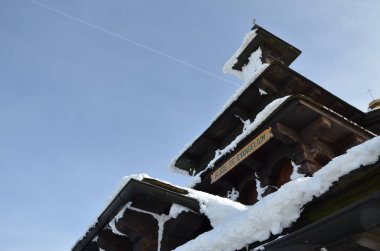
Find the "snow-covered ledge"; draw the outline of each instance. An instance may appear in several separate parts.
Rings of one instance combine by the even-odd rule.
[[[225,64],[223,68],[223,72],[226,73],[234,75],[239,78],[242,79],[244,79],[244,75],[242,71],[237,70],[233,69],[233,67],[238,61],[238,57],[257,35],[257,29],[255,29],[246,34],[242,44],[241,45],[232,56]]]
[[[259,48],[250,55],[249,61],[242,69],[242,71],[238,71],[230,68],[230,72],[233,72],[236,76],[236,74],[244,80],[244,82],[240,88],[235,92],[223,106],[221,110],[216,115],[212,122],[214,122],[224,111],[230,107],[233,102],[237,100],[244,91],[262,74],[269,65],[269,64],[262,62],[262,52],[261,48]],[[186,171],[182,170],[175,165],[177,159],[193,145],[193,143],[187,146],[172,162],[169,169],[173,172],[181,174],[188,175]],[[254,31],[247,34],[244,44],[243,42],[243,46],[244,45],[248,44],[253,37]],[[227,65],[232,65],[233,60],[234,56],[226,63],[225,70],[227,69]],[[239,53],[245,48],[241,48],[234,55]],[[260,90],[261,95],[265,95],[264,91]]]
[[[220,217],[223,208],[218,209],[218,205],[213,203],[209,205],[204,204],[203,211],[209,218],[216,218],[213,214],[217,214],[218,221],[213,222],[214,229],[199,236],[195,239],[186,243],[174,250],[181,251],[218,251],[222,250],[227,251],[231,251],[240,249],[251,243],[258,241],[262,242],[266,240],[273,234],[280,234],[284,228],[290,227],[300,216],[303,207],[315,197],[318,197],[328,191],[331,186],[343,176],[358,168],[376,163],[379,159],[380,155],[380,135],[350,149],[344,154],[335,158],[317,172],[311,177],[301,177],[291,181],[282,186],[279,190],[263,198],[254,205],[240,208],[229,212]]]

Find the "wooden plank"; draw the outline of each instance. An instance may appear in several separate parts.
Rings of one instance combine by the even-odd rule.
[[[258,81],[258,85],[260,89],[264,90],[266,92],[270,95],[278,92],[279,90],[279,89],[275,84],[268,80],[264,78],[260,78]]]
[[[114,234],[110,229],[104,229],[99,235],[98,240],[98,246],[104,250],[111,251],[132,251],[132,242],[127,238],[129,237]]]
[[[246,145],[237,153],[235,154],[220,167],[216,169],[216,170],[211,176],[211,184],[217,181],[218,180],[235,167],[244,160],[250,155],[262,146],[272,138],[273,136],[271,128],[269,128],[263,132]]]
[[[277,123],[272,126],[272,130],[275,138],[283,142],[284,144],[289,145],[293,145],[296,143],[300,143],[301,141],[301,139],[298,133],[294,130],[281,124],[282,123]]]
[[[305,127],[301,132],[301,136],[303,140],[309,143],[313,142],[315,139],[320,137],[325,133],[331,128],[331,121],[327,118],[323,116],[320,116],[312,122]]]
[[[158,223],[156,219],[152,215],[138,212],[133,210],[127,209],[124,214],[115,224],[118,230],[123,233],[127,235],[132,241],[134,241],[140,238],[144,237],[152,239],[157,238],[158,228]]]

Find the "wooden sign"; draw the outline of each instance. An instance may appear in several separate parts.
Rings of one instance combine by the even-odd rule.
[[[273,137],[272,130],[273,129],[269,128],[263,132],[258,136],[241,149],[239,152],[234,155],[228,160],[211,175],[211,183],[214,183],[244,160],[245,159],[254,152],[267,142]]]

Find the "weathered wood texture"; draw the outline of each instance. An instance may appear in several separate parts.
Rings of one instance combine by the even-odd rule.
[[[99,234],[97,242],[100,248],[107,251],[133,251],[133,245],[129,238],[125,236],[122,236],[114,234],[110,229],[105,229]]]

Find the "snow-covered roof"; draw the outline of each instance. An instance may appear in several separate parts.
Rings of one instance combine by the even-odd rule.
[[[301,51],[264,29],[258,25],[254,25],[251,31],[246,34],[241,45],[231,57],[225,64],[223,68],[224,73],[228,73],[236,76],[244,80],[243,67],[249,63],[251,55],[260,47],[271,52],[272,56],[276,57],[275,61],[276,60],[280,61],[286,65],[289,65],[300,55]]]
[[[327,192],[331,186],[343,176],[360,167],[373,164],[379,161],[380,153],[380,135],[348,150],[346,154],[337,157],[318,171],[311,177],[304,177],[293,180],[280,187],[279,190],[263,198],[254,205],[236,209],[226,213],[217,223],[213,225],[214,229],[199,236],[195,239],[177,248],[176,251],[194,251],[198,250],[209,251],[234,251],[245,247],[246,245],[257,241],[262,242],[268,239],[272,234],[275,235],[279,234],[286,228],[290,226],[299,218],[303,208],[307,203]],[[208,205],[204,205],[204,211],[208,217],[212,217],[215,210],[219,215],[222,210],[214,209],[219,206],[214,204]],[[213,210],[205,210],[210,206]]]
[[[201,171],[200,167],[192,163],[191,159],[187,160],[187,154],[194,157],[201,153],[203,157],[208,154],[203,151],[208,148],[213,152],[221,147],[219,146],[213,149],[212,142],[206,141],[209,139],[217,140],[226,138],[228,134],[234,130],[240,123],[238,116],[243,119],[253,119],[259,111],[258,107],[262,107],[279,94],[268,89],[264,84],[268,81],[284,93],[291,95],[303,94],[309,96],[315,101],[333,110],[337,113],[342,115],[349,120],[358,123],[361,121],[365,114],[361,111],[330,93],[308,79],[280,63],[275,62],[268,65],[264,64],[249,81],[245,82],[239,90],[226,103],[208,128],[190,144],[172,161],[171,170],[185,174],[187,173],[194,174]],[[286,86],[288,83],[292,87]],[[244,115],[249,113],[249,116]],[[203,149],[202,151],[197,149]]]
[[[211,222],[212,230],[205,232],[194,239],[189,241],[175,250],[196,251],[200,250],[207,251],[232,251],[240,249],[251,243],[259,242],[264,243],[271,236],[281,234],[284,229],[289,227],[298,219],[305,205],[328,191],[333,184],[345,175],[364,166],[369,166],[380,161],[380,135],[350,149],[344,154],[335,158],[311,177],[302,177],[296,178],[282,186],[277,191],[262,198],[255,205],[247,206],[231,200],[192,189],[175,186],[175,189],[186,191],[187,195],[178,195],[197,201],[200,213],[204,214]],[[185,206],[173,202],[168,214],[157,214],[133,206],[131,202],[125,201],[119,207],[114,215],[110,214],[105,220],[112,231],[115,235],[126,236],[117,227],[115,223],[122,218],[126,209],[151,215],[158,221],[158,240],[162,237],[164,229],[164,223],[170,219],[175,219],[180,213],[192,210]],[[162,181],[157,181],[164,187],[174,187],[172,184]],[[100,229],[104,228],[99,221],[94,226]],[[129,177],[126,186],[136,179]],[[89,241],[97,240],[97,236],[93,235]],[[138,175],[137,178],[147,178],[147,175]],[[82,250],[75,247],[72,250]],[[98,220],[103,220],[101,215]]]

